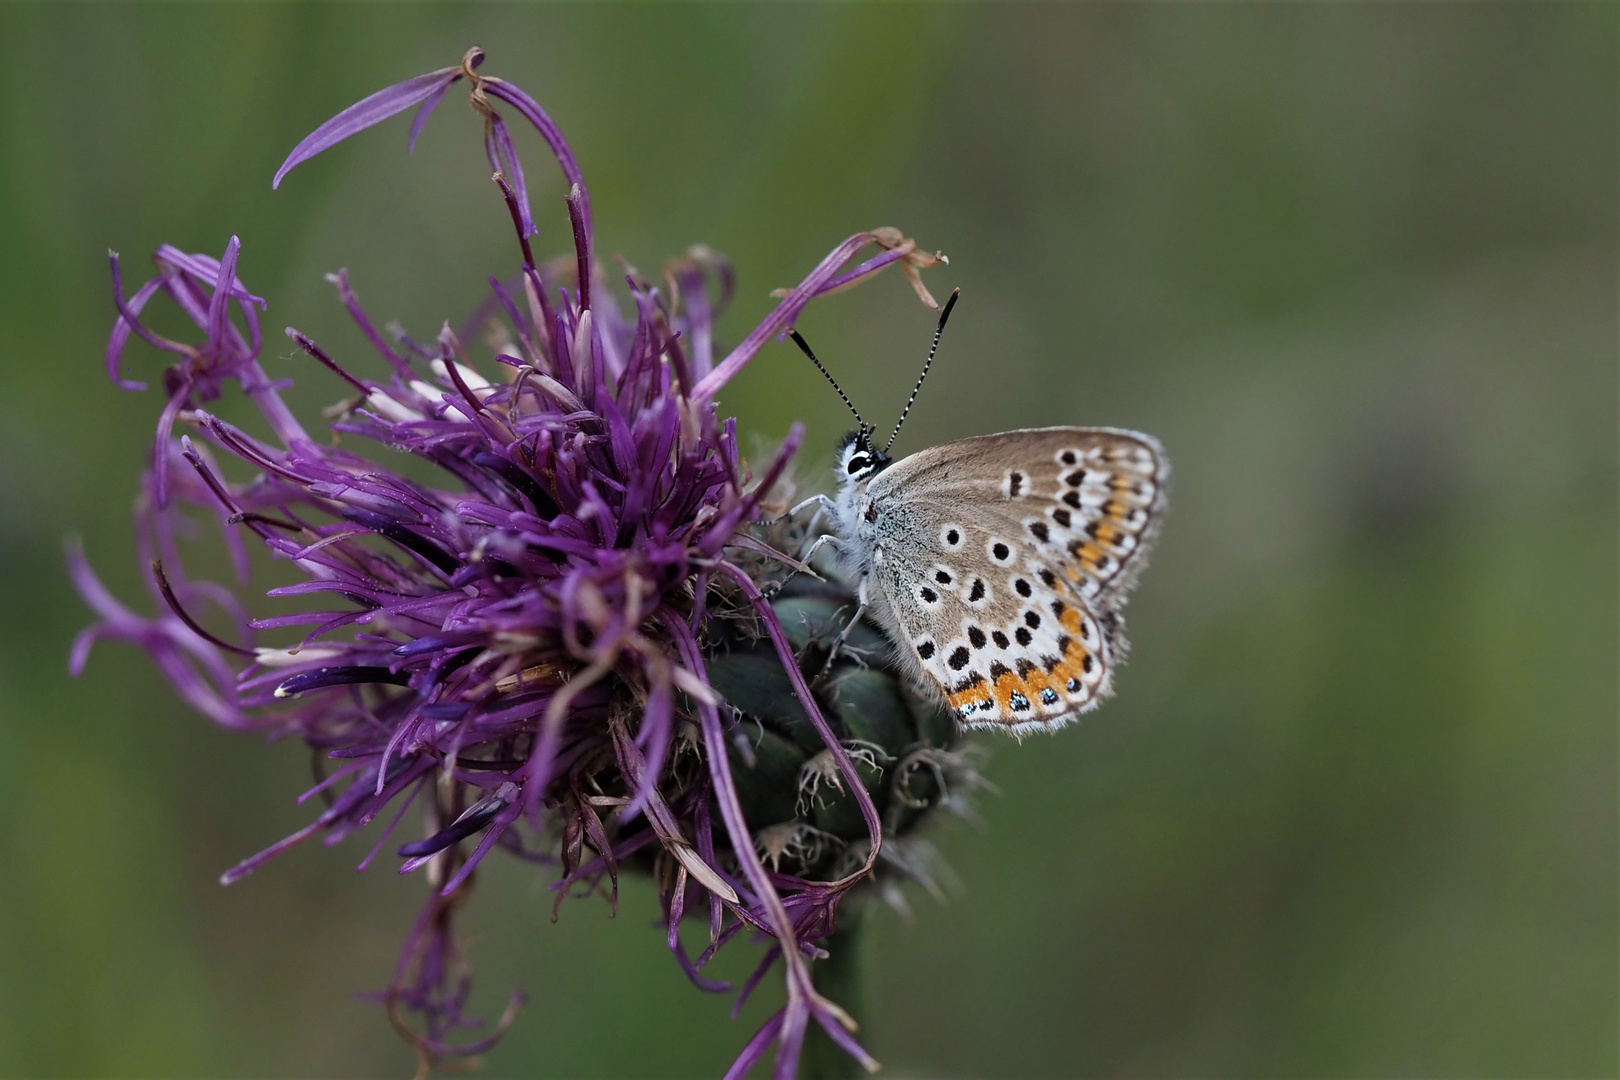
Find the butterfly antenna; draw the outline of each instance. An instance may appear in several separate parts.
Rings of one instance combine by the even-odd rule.
[[[885,455],[892,448],[902,425],[915,401],[937,351],[943,331],[960,292],[959,288],[953,291],[942,310],[930,350],[921,373],[884,450]]]
[[[830,373],[815,355],[807,343],[794,328],[789,328],[789,333],[792,339],[830,383],[840,398],[855,416],[863,435],[871,429],[863,420],[853,404]]]

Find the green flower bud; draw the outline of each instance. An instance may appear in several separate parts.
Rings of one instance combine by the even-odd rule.
[[[850,755],[884,825],[883,857],[869,889],[903,908],[897,881],[911,879],[937,895],[934,849],[918,836],[943,809],[965,814],[970,793],[984,784],[949,712],[926,689],[913,685],[894,662],[894,648],[880,629],[863,618],[850,624],[859,606],[853,594],[839,584],[800,576],[786,581],[772,603],[820,707]],[[868,849],[868,833],[856,801],[793,694],[787,674],[770,642],[758,635],[746,617],[713,623],[727,628],[722,639],[711,641],[710,681],[733,711],[736,726],[731,754],[736,785],[762,857],[775,870],[814,880],[835,880],[863,863]]]

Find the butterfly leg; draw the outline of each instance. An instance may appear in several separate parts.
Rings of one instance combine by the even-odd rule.
[[[777,517],[763,524],[770,526],[794,518],[807,508],[813,506],[817,507],[817,517],[821,512],[835,510],[835,502],[826,494],[816,494],[795,505]],[[813,527],[816,520],[813,516],[807,527]]]
[[[824,544],[831,544],[835,549],[839,547],[842,539],[832,534],[823,534],[812,542],[808,550],[804,552],[798,561],[800,565],[786,578],[775,587],[777,592],[800,573],[809,572],[813,576],[819,576],[810,565],[810,561]]]
[[[843,539],[834,534],[826,533],[816,538],[800,558],[801,562],[808,564],[817,552],[825,545],[830,545],[836,549],[841,549]]]
[[[858,603],[856,611],[830,646],[827,658],[817,677],[818,682],[826,677],[842,650],[849,636],[860,621],[868,607],[867,582],[863,577],[858,587],[857,596]]]
[[[835,509],[835,502],[824,494],[816,494],[795,505],[779,516],[762,523],[767,528],[792,520],[808,507],[815,506],[817,510],[806,525],[806,532],[814,530],[815,523],[823,512]],[[808,570],[807,564],[822,542],[829,539],[835,542],[837,538],[829,535],[823,535],[814,542],[808,552],[799,559],[800,566],[772,588],[766,590],[764,594],[768,600],[772,598],[795,577],[802,572],[810,572],[812,576],[816,576],[813,570]]]
[[[830,534],[824,534],[816,539],[791,572],[782,580],[764,591],[766,599],[772,599],[790,582],[800,573],[808,573],[813,577],[820,579],[820,575],[809,565],[811,559],[824,542],[830,543],[837,547],[840,541],[838,537]]]

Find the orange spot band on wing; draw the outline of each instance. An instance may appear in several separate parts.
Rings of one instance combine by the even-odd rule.
[[[966,684],[961,685],[959,689],[952,691],[948,691],[946,695],[948,704],[954,709],[959,709],[969,704],[977,705],[985,699],[986,691],[982,677],[974,674]]]
[[[1096,573],[1105,556],[1102,550],[1095,544],[1089,542],[1080,544],[1075,553],[1089,572]]]
[[[1062,660],[1053,669],[1051,673],[1055,688],[1064,689],[1070,679],[1079,679],[1083,681],[1089,656],[1088,650],[1072,638],[1065,642]],[[1076,615],[1073,628],[1074,633],[1079,633],[1079,619]],[[1070,628],[1066,619],[1065,628]]]
[[[999,707],[1004,711],[1011,711],[1011,695],[1015,692],[1021,690],[1022,682],[1014,672],[1008,671],[999,676],[994,682],[994,696]]]

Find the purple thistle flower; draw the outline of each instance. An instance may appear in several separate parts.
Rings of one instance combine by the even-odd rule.
[[[812,300],[899,264],[931,306],[917,271],[940,261],[891,228],[857,233],[838,246],[727,355],[716,358],[712,323],[732,292],[730,267],[704,247],[673,263],[663,291],[630,271],[622,307],[593,255],[591,206],[577,161],[550,117],[520,88],[478,72],[484,53],[472,48],[460,63],[383,89],[325,122],[292,151],[274,178],[356,133],[414,107],[411,142],[452,85],[465,79],[486,129],[486,150],[520,242],[521,273],[491,280],[492,302],[460,335],[446,325],[431,346],[376,330],[342,270],[332,277],[341,301],[387,368],[373,379],[290,327],[287,335],[352,391],[331,428],[437,465],[442,484],[426,485],[351,449],[311,438],[260,365],[262,301],[236,277],[241,244],[233,236],[219,259],[159,248],[156,275],[126,297],[118,256],[111,256],[117,318],[106,349],[109,377],[128,390],[120,363],[132,334],[178,358],[163,376],[166,399],[137,507],[138,540],[158,615],[141,617],[108,594],[75,547],[68,553],[71,577],[99,619],[74,642],[71,670],[81,670],[94,640],[109,636],[141,645],[190,704],[222,726],[302,737],[332,769],[314,789],[328,804],[307,826],[225,872],[228,884],[317,833],[330,845],[378,822],[363,868],[380,854],[413,804],[427,813],[431,835],[398,847],[401,874],[424,868],[434,887],[380,999],[425,1063],[486,1050],[511,1021],[521,994],[484,1036],[463,1044],[456,1033],[484,1024],[464,1013],[471,983],[451,930],[478,866],[492,849],[561,866],[558,895],[616,885],[619,868],[657,851],[670,949],[696,985],[724,990],[699,972],[717,948],[741,934],[774,940],[744,995],[780,960],[788,999],[749,1041],[727,1075],[740,1076],[776,1044],[775,1077],[792,1076],[812,1021],[869,1069],[876,1065],[850,1034],[854,1021],[811,985],[810,967],[845,895],[873,872],[886,832],[867,786],[806,682],[792,641],[756,582],[771,550],[750,533],[802,436],[798,425],[757,478],[740,459],[734,421],[717,418],[714,396]],[[721,621],[747,618],[775,650],[838,788],[852,793],[867,835],[832,881],[766,869],[732,769],[730,728],[708,671]],[[267,595],[316,598],[319,609],[253,619],[228,588],[187,577],[174,542],[189,509],[215,518],[244,586],[250,536],[293,567],[298,578]],[[502,110],[510,107],[543,136],[567,180],[573,258],[549,266],[534,259],[527,187]],[[141,322],[145,306],[161,292],[198,326],[195,343],[165,339]],[[205,408],[234,381],[258,409],[269,435],[260,439]],[[691,959],[677,932],[688,912],[707,912],[711,946]],[[497,344],[480,374],[462,342],[478,333]],[[246,483],[228,480],[217,459],[237,458],[255,474]],[[229,632],[212,633],[198,617],[212,607]],[[871,244],[881,251],[845,272],[844,265]]]

